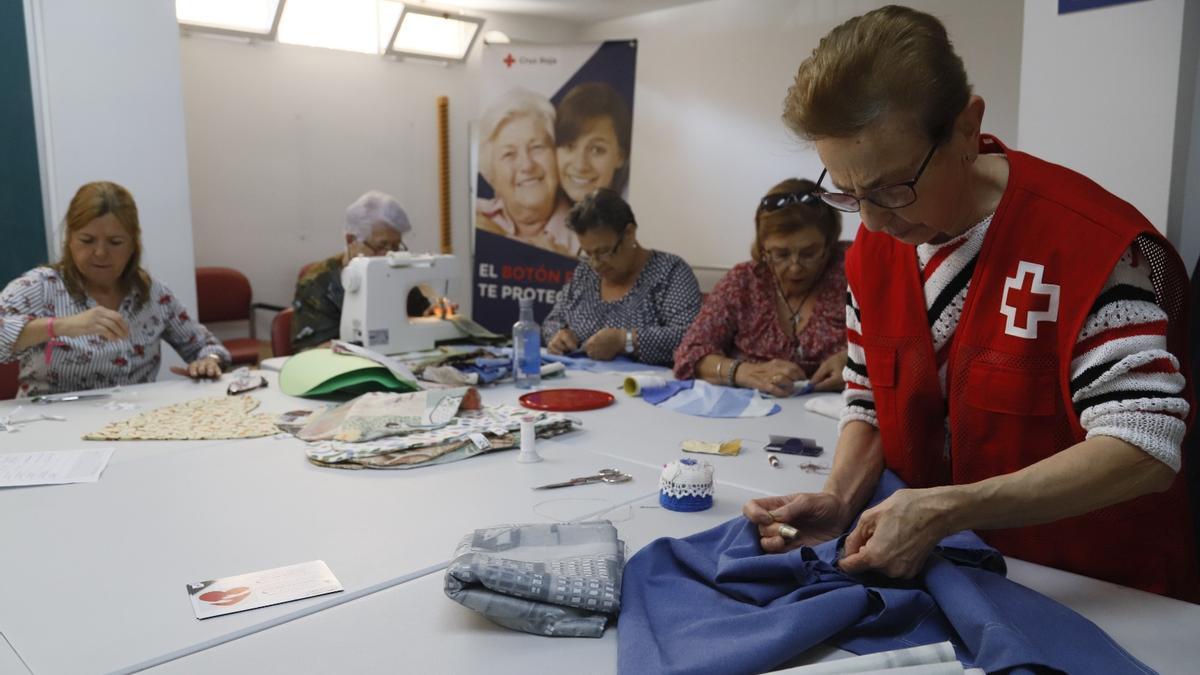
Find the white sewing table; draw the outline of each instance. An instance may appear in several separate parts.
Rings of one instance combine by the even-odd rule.
[[[222,395],[225,385],[174,380],[123,388],[108,400],[61,403],[29,409],[68,417],[66,422],[35,422],[14,433],[0,433],[0,453],[110,446],[117,450],[97,483],[0,489],[0,673],[98,673],[148,668],[150,673],[373,672],[615,672],[617,630],[611,627],[601,639],[549,639],[502,629],[443,596],[441,572],[463,534],[494,524],[578,519],[597,515],[613,520],[630,554],[659,536],[686,536],[739,515],[743,501],[757,496],[818,489],[825,477],[799,469],[800,463],[830,464],[836,430],[834,421],[805,411],[801,399],[782,401],[783,412],[766,418],[725,420],[692,417],[656,408],[618,392],[621,375],[569,372],[565,379],[547,380],[546,387],[589,387],[613,392],[618,402],[603,410],[573,413],[584,425],[579,431],[538,443],[544,463],[517,465],[514,451],[491,453],[455,463],[401,471],[341,470],[315,467],[304,459],[304,445],[291,437],[224,441],[84,442],[79,436],[137,412],[198,397]],[[1200,607],[1011,559],[1009,576],[1079,611],[1105,629],[1127,650],[1161,672],[1190,672],[1200,659]],[[185,583],[323,559],[345,588],[344,592],[200,621],[192,614]],[[680,456],[679,442],[747,438],[738,457],[702,456],[716,467],[716,505],[706,513],[674,513],[657,507],[657,476],[661,465]],[[772,469],[760,447],[771,432],[813,437],[828,450],[820,459],[779,455],[784,466]],[[630,472],[634,481],[538,492],[529,487],[594,472],[606,466]],[[271,387],[254,393],[269,414],[324,404],[281,395],[270,372]],[[507,385],[482,390],[485,404],[514,403],[521,392]],[[19,403],[3,402],[0,417],[9,414]],[[113,401],[139,407],[113,411]]]

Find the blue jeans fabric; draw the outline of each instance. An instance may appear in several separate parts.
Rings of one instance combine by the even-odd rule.
[[[618,647],[619,673],[758,673],[777,667],[820,643],[832,644],[858,655],[950,640],[961,662],[990,672],[1147,673],[1154,672],[1125,651],[1097,626],[1059,603],[1005,578],[1003,557],[968,530],[943,539],[918,578],[905,581],[870,575],[856,578],[843,573],[836,564],[844,537],[812,547],[801,547],[784,554],[763,554],[755,525],[741,517],[684,539],[663,538],[651,543],[628,561],[624,576]],[[904,485],[893,473],[885,472],[870,503],[874,505]]]

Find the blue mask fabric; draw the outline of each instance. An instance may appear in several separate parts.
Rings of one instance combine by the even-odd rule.
[[[822,642],[860,655],[950,640],[962,665],[1003,673],[1153,673],[1093,623],[1053,600],[1007,579],[1002,555],[968,530],[943,538],[921,573],[912,580],[892,580],[876,573],[852,577],[836,566],[845,537],[781,554],[764,554],[756,527],[744,518],[738,518],[683,539],[659,538],[630,558],[624,573],[623,600],[619,621],[618,659],[619,673],[757,673],[777,668]],[[886,470],[869,505],[874,505],[905,485]]]

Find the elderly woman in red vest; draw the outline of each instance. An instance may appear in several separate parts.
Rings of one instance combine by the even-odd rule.
[[[1186,366],[1186,273],[1175,251],[1139,212],[1082,175],[1006,147],[981,131],[985,101],[974,95],[941,22],[926,14],[893,5],[852,19],[831,31],[802,65],[785,103],[785,122],[814,144],[826,170],[818,181],[823,199],[835,208],[861,213],[862,225],[848,256],[846,404],[833,468],[822,493],[758,499],[746,504],[745,515],[759,526],[764,550],[775,551],[841,534],[866,502],[885,466],[911,486],[866,512],[846,540],[842,568],[851,573],[874,570],[899,578],[918,574],[936,542],[949,533],[972,527],[1007,555],[1179,598],[1200,602],[1200,585],[1180,448],[1193,412]],[[799,536],[784,541],[779,526],[795,526]]]

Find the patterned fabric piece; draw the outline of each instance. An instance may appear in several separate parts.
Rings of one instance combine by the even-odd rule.
[[[249,396],[228,396],[193,400],[141,413],[128,420],[112,423],[97,431],[82,436],[86,440],[214,440],[263,437],[275,435],[278,431],[271,416],[263,413],[251,414],[259,405],[259,401]]]
[[[453,441],[469,440],[470,434],[500,435],[519,430],[521,418],[532,414],[536,417],[535,430],[570,420],[561,414],[535,413],[525,409],[512,406],[495,406],[472,411],[463,411],[447,425],[434,430],[413,432],[362,443],[326,441],[311,445],[306,452],[310,460],[326,464],[357,460],[372,456],[419,448],[425,448]]]
[[[327,463],[309,457],[309,462],[322,467],[346,469],[409,469],[460,461],[483,453],[517,448],[521,444],[519,431],[500,434],[491,432],[484,434],[489,444],[481,446],[471,439],[460,439],[434,445],[367,456],[340,462]],[[564,420],[536,428],[536,437],[547,438],[569,432],[573,429],[572,422]]]
[[[297,282],[293,303],[294,314],[292,320],[292,344],[296,351],[312,348],[339,337],[342,306],[345,292],[341,280],[343,265],[343,254],[338,254],[322,261],[311,264]],[[407,296],[406,309],[409,316],[420,316],[432,305],[419,288],[412,288]]]
[[[359,442],[416,431],[428,430],[446,425],[451,421],[471,391],[465,388],[456,388],[403,393],[375,392],[364,394],[339,406],[316,414],[295,435],[304,441],[332,440],[336,441]],[[474,397],[475,407],[478,407],[478,392]]]
[[[1079,333],[1070,369],[1072,401],[1088,438],[1099,435],[1118,438],[1138,447],[1178,472],[1188,404],[1180,395],[1185,384],[1177,358],[1166,349],[1167,314],[1156,303],[1148,265],[1133,246],[1117,262]],[[946,364],[970,286],[970,279],[993,216],[989,216],[960,236],[939,245],[923,244],[916,247],[943,395],[946,390]],[[848,341],[848,360],[844,373],[846,406],[839,426],[858,419],[878,427],[865,353],[861,345],[861,314],[851,288],[845,309]]]
[[[577,266],[572,279],[564,288],[559,300],[543,323],[543,340],[546,345],[560,329],[569,328],[578,336],[581,344],[601,329],[614,328],[637,331],[636,349],[633,355],[640,362],[657,365],[671,365],[675,349],[700,309],[701,296],[697,279],[691,269],[683,259],[672,254],[652,250],[650,257],[633,286],[623,298],[610,302],[602,301],[600,293],[600,276],[586,263],[582,262]]]
[[[779,324],[776,303],[778,293],[772,273],[765,264],[746,262],[736,265],[717,284],[705,300],[698,316],[682,339],[675,355],[675,375],[681,379],[694,378],[696,364],[709,353],[737,357],[753,362],[762,362],[776,359],[793,361],[811,375],[822,361],[845,347],[845,297],[846,281],[844,263],[846,243],[836,248],[824,273],[813,292],[815,298],[812,316],[799,335],[788,335]]]
[[[616,528],[608,521],[593,522],[499,526],[475,531],[462,539],[446,572],[444,586],[447,596],[502,626],[538,635],[573,637],[601,637],[610,616],[615,616],[620,608],[621,576],[624,563],[624,544],[617,536]]]
[[[19,360],[20,397],[104,388],[155,381],[161,363],[160,340],[166,340],[187,363],[215,353],[225,365],[231,361],[229,353],[206,328],[194,320],[172,292],[158,281],[151,279],[149,299],[139,307],[136,290],[131,292],[120,303],[119,310],[129,329],[131,336],[122,340],[109,341],[95,335],[57,339],[49,365],[45,359],[46,345],[38,345],[14,354],[13,347],[27,323],[36,318],[71,316],[95,307],[97,303],[89,297],[82,302],[71,296],[59,274],[49,267],[38,267],[11,282],[0,295],[0,362]]]

